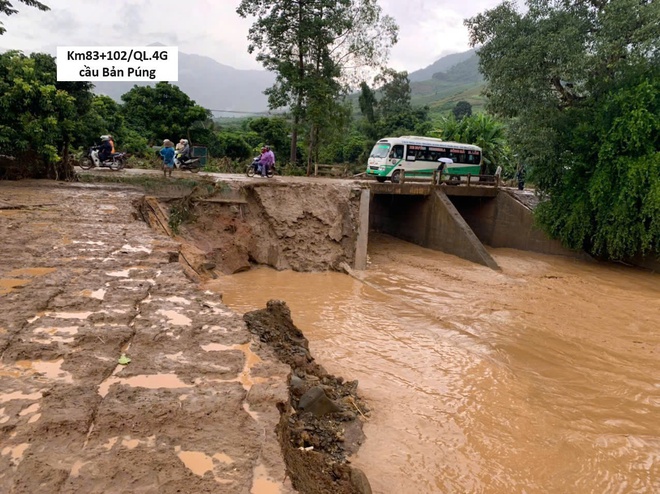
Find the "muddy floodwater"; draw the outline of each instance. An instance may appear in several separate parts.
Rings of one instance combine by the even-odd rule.
[[[490,250],[503,271],[499,272],[385,236],[372,235],[369,248],[370,264],[362,281],[337,273],[299,273],[260,268],[213,281],[208,287],[223,293],[224,303],[241,312],[263,307],[269,298],[283,299],[290,305],[294,321],[309,339],[313,355],[329,372],[360,381],[359,388],[374,410],[364,428],[368,438],[353,461],[366,472],[376,493],[514,493],[601,493],[660,492],[660,275],[625,267],[598,264],[503,249]]]

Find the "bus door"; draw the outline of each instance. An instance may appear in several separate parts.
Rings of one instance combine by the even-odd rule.
[[[389,156],[390,166],[395,166],[399,164],[403,158],[404,154],[404,145],[398,144],[393,146]]]

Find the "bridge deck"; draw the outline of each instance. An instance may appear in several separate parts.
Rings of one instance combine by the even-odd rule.
[[[496,197],[498,193],[499,189],[493,186],[475,185],[443,185],[435,186],[429,183],[406,183],[402,184],[382,183],[369,183],[372,194],[411,195],[430,195],[435,189],[444,191],[448,196],[490,197]]]

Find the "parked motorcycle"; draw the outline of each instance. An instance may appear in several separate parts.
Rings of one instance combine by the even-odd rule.
[[[125,167],[127,158],[127,153],[115,153],[109,158],[103,161],[99,157],[100,146],[93,146],[88,149],[87,153],[83,156],[79,162],[79,166],[84,170],[88,170],[94,167],[102,168],[104,167],[109,168],[114,171],[118,171]]]
[[[262,172],[261,168],[260,159],[259,157],[255,157],[252,162],[246,168],[246,176],[253,177],[255,174],[261,176]],[[274,169],[274,165],[269,167],[266,174],[268,178],[273,177],[275,173]]]

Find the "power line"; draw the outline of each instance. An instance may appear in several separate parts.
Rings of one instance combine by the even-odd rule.
[[[232,113],[241,114],[262,115],[269,115],[272,113],[270,112],[255,112],[247,111],[227,110],[219,110],[209,109],[209,111],[213,112]]]

